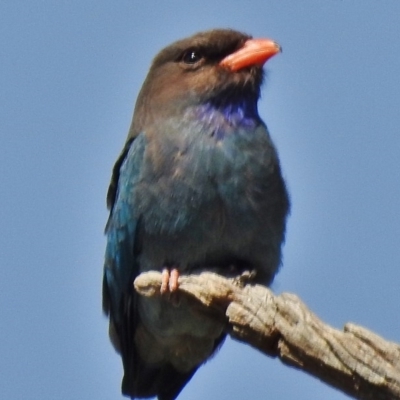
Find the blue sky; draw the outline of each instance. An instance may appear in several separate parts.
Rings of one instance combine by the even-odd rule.
[[[293,204],[284,251],[284,265],[273,286],[274,292],[294,292],[324,321],[340,329],[348,320],[362,325],[390,340],[400,342],[399,296],[400,274],[400,106],[400,1],[342,0],[171,1],[48,1],[3,0],[0,5],[0,177],[1,197],[0,220],[0,399],[120,400],[121,362],[107,339],[107,322],[101,311],[101,286],[104,245],[103,229],[107,216],[105,197],[111,170],[129,128],[134,102],[153,56],[166,44],[196,32],[215,27],[230,27],[280,42],[284,52],[267,63],[268,76],[259,109],[277,145]],[[178,399],[314,399],[337,400],[348,397],[308,376],[261,355],[246,345],[228,341],[218,355],[199,370]]]

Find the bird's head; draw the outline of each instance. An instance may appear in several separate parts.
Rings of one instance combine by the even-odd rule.
[[[154,122],[154,118],[167,116],[173,114],[178,114],[188,107],[210,103],[216,106],[226,106],[246,100],[255,107],[260,94],[260,89],[263,79],[263,64],[282,49],[275,41],[267,39],[254,39],[250,36],[236,31],[225,29],[219,29],[199,33],[185,39],[176,42],[163,49],[154,59],[151,67],[137,100],[132,129],[138,133],[149,121]]]

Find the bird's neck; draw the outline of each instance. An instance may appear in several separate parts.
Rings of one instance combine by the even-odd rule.
[[[142,131],[144,126],[159,126],[169,120],[176,124],[177,119],[183,125],[195,123],[197,126],[201,125],[204,133],[213,136],[215,132],[217,138],[221,139],[230,133],[240,130],[251,131],[261,123],[257,108],[257,100],[245,100],[241,99],[240,101],[209,101],[202,103],[197,103],[181,107],[176,103],[173,104],[173,113],[171,113],[171,105],[165,108],[161,107],[155,109],[148,107],[146,112],[135,112],[130,131],[129,136],[136,136],[137,133]]]
[[[252,129],[261,122],[258,113],[256,101],[242,101],[226,102],[208,102],[204,104],[194,106],[194,112],[198,120],[215,125],[219,125],[222,129],[224,126],[232,128],[247,128]]]

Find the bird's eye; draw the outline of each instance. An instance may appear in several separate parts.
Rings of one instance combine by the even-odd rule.
[[[185,51],[182,56],[182,61],[187,64],[194,64],[201,60],[203,57],[201,53],[197,50],[192,49]]]

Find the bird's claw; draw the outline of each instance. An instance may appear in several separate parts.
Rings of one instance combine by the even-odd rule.
[[[161,294],[178,292],[177,291],[179,287],[178,280],[179,276],[179,272],[177,268],[172,268],[170,269],[166,267],[162,269],[162,277],[161,286],[160,290]]]
[[[253,282],[257,274],[256,270],[245,270],[238,276],[234,278],[234,284],[235,284],[240,287],[244,287],[247,284]]]

